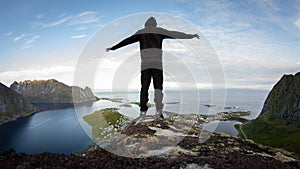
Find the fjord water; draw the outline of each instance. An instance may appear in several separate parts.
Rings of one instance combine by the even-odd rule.
[[[47,152],[63,153],[67,154],[84,150],[89,145],[93,145],[93,142],[85,131],[89,134],[90,128],[81,118],[80,121],[85,125],[85,130],[81,126],[77,116],[82,117],[86,114],[89,114],[96,110],[111,107],[119,107],[121,113],[135,119],[139,113],[138,106],[134,105],[131,107],[122,107],[122,103],[116,103],[104,100],[100,100],[88,106],[83,106],[76,109],[72,108],[44,111],[36,113],[30,116],[24,117],[0,126],[0,151],[3,151],[9,148],[13,148],[16,152],[30,153],[28,154]],[[261,109],[268,92],[264,90],[227,90],[226,107],[215,107],[216,111],[222,110],[233,111],[237,111],[241,110],[246,111],[251,111],[251,115],[246,118],[253,119],[258,115]],[[169,111],[176,111],[180,110],[190,112],[187,105],[185,110],[179,109],[182,105],[182,101],[180,98],[180,92],[174,91],[166,91],[165,94],[165,109]],[[118,98],[125,102],[129,102],[138,101],[139,97],[139,92],[126,92],[100,92],[95,94],[99,97]],[[233,125],[237,123],[236,121],[228,121],[224,122],[219,122],[216,131],[225,132],[231,135],[236,135],[238,134]],[[207,105],[210,105],[209,92],[200,92],[201,96],[201,101],[199,111],[205,114],[208,109]],[[149,109],[149,114],[154,114],[154,109],[153,107]],[[193,98],[187,101],[191,104],[199,104],[193,102]],[[151,99],[150,100],[153,104],[153,95],[150,94]]]
[[[0,143],[1,141],[0,149],[2,151],[9,148],[13,148],[16,152],[33,153],[51,152],[62,153],[70,153],[83,150],[86,146],[92,143],[92,142],[83,130],[77,118],[74,108],[66,108],[68,109],[53,110],[40,112],[27,117],[20,118],[16,120],[0,126]]]

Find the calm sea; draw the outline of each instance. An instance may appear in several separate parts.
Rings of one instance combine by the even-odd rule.
[[[91,105],[74,108],[68,108],[56,110],[44,111],[4,124],[0,126],[0,152],[10,148],[16,149],[14,151],[33,154],[34,153],[48,152],[63,153],[67,154],[84,150],[88,145],[94,144],[90,138],[91,134],[91,128],[81,119],[84,115],[89,114],[97,110],[105,108],[114,107],[120,108],[121,113],[132,118],[138,117],[139,113],[139,108],[136,104],[131,107],[121,106],[125,103],[139,101],[139,92],[134,91],[128,92],[97,92],[96,95],[101,98],[112,98],[117,99],[122,102],[111,102],[106,100],[102,100],[95,102]],[[251,115],[246,118],[251,119],[255,118],[260,112],[268,92],[264,90],[239,90],[233,89],[226,91],[226,98],[221,94],[211,92],[207,90],[199,91],[199,93],[190,91],[181,92],[175,91],[166,91],[164,97],[165,110],[180,113],[199,113],[203,114],[216,113],[220,111],[251,111]],[[239,133],[234,129],[233,125],[237,123],[236,121],[228,121],[226,122],[219,122],[216,131],[224,132],[234,136]],[[155,107],[151,107],[147,114],[155,114]],[[150,102],[153,102],[153,95],[150,91]],[[212,125],[217,122],[211,122]],[[222,97],[221,100],[218,96]]]

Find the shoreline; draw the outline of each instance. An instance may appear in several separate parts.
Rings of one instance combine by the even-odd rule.
[[[134,121],[139,121],[140,118],[142,118],[141,116],[135,119],[126,118],[126,120],[120,120],[124,122],[119,124],[119,120],[116,120],[117,122],[116,124],[113,122],[106,119],[103,113],[113,113],[112,117],[116,113],[122,117],[126,117],[119,112],[119,109],[115,108],[106,108],[104,109],[97,110],[85,116],[84,115],[84,119],[89,125],[92,129],[92,137],[94,142],[99,145],[103,142],[107,142],[117,133],[122,132],[121,127],[126,123],[130,123]],[[244,123],[249,121],[241,116],[246,116],[250,115],[250,111],[244,112],[239,111],[235,112],[221,112],[214,115],[189,114],[180,114],[172,112],[165,111],[163,112],[168,116],[163,119],[167,119],[180,122],[185,121],[193,126],[197,126],[199,129],[201,125],[208,124],[215,121],[220,121],[237,122]],[[235,135],[230,134],[230,131],[226,132],[222,131],[212,131],[215,133],[222,133],[233,136]],[[232,126],[237,132],[239,136],[239,130],[238,130]],[[91,119],[87,120],[86,117],[94,117]],[[149,117],[152,115],[148,115]],[[98,118],[95,117],[98,116]]]
[[[0,168],[16,168],[20,167],[27,168],[53,168],[57,167],[66,168],[95,168],[99,167],[110,168],[206,168],[247,168],[251,166],[254,168],[260,168],[263,166],[267,166],[271,168],[299,168],[299,157],[290,152],[280,149],[264,146],[248,140],[244,140],[239,137],[234,137],[220,133],[211,133],[210,138],[204,142],[199,142],[201,128],[190,128],[183,124],[178,126],[176,122],[165,119],[157,119],[149,120],[149,117],[144,117],[137,125],[134,121],[123,131],[124,137],[118,139],[108,147],[104,149],[94,145],[89,146],[83,151],[69,154],[53,153],[48,152],[33,154],[16,153],[12,148],[0,154]],[[162,131],[174,131],[164,135]],[[160,154],[155,155],[155,152],[162,150]],[[143,139],[140,143],[136,138]],[[165,148],[170,148],[167,152]],[[138,126],[139,130],[135,130]]]
[[[0,123],[0,126],[17,120],[21,118],[24,118],[29,117],[37,113],[43,112],[44,111],[55,110],[64,109],[73,108],[77,106],[90,106],[95,102],[96,102],[100,100],[97,96],[97,100],[93,101],[76,102],[70,103],[30,103],[38,110],[36,110],[32,112],[23,113],[26,115],[22,115],[15,118],[12,118],[8,120],[6,120]]]
[[[71,108],[77,106],[86,106],[88,104],[93,104],[93,103],[98,101],[101,100],[107,100],[112,102],[116,102],[123,103],[123,100],[119,98],[120,99],[109,98],[101,97],[103,98],[96,97],[100,99],[99,100],[93,101],[84,102],[76,103],[36,103],[34,104],[51,105],[55,104],[62,105],[68,105],[63,108],[63,109],[66,108]],[[25,116],[19,117],[16,119],[12,120],[8,122],[3,123],[3,125],[8,123],[11,122],[12,122],[19,119],[28,117],[32,116],[36,113],[37,113],[49,110],[57,110],[55,109],[48,109],[44,110],[40,110],[33,113],[29,115]],[[129,102],[129,104],[136,105],[136,103],[134,102]],[[172,105],[173,103],[175,104],[174,102],[170,102]],[[181,103],[176,102],[176,104],[180,104]],[[211,115],[211,117],[215,116],[216,115]],[[224,133],[226,134],[226,132],[221,132]],[[233,110],[229,110],[227,111],[231,111]],[[60,107],[59,109],[61,109]],[[224,113],[223,111],[222,113]],[[203,115],[202,113],[201,115]],[[219,117],[221,117],[220,115]],[[219,120],[221,120],[220,118]]]

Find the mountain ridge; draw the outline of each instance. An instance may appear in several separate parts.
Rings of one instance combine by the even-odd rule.
[[[289,120],[300,121],[300,72],[299,72],[294,75],[291,74],[287,75],[283,75],[281,79],[276,83],[270,92],[264,104],[263,108],[261,112],[261,115],[272,113],[277,116]]]
[[[46,80],[27,80],[19,82],[14,82],[10,87],[10,88],[23,95],[29,102],[34,103],[77,103],[82,102],[95,101],[99,99],[93,94],[92,90],[88,87],[86,87],[83,89],[77,86],[69,86],[63,83],[58,81],[55,79],[50,79]]]
[[[245,124],[241,126],[241,130],[245,133],[247,138],[254,140],[255,142],[274,147],[282,148],[296,153],[299,155],[300,153],[300,146],[298,142],[300,139],[300,71],[294,75],[283,75],[281,79],[277,82],[269,93],[267,99],[266,99],[260,115],[256,119],[252,120]]]

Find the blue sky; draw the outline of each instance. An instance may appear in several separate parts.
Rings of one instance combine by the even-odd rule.
[[[62,1],[54,0],[50,1],[42,0],[19,0],[13,1],[3,0],[0,7],[1,12],[0,19],[1,23],[0,32],[0,57],[1,61],[0,74],[0,82],[9,85],[14,81],[55,78],[67,84],[72,85],[75,65],[82,49],[95,32],[118,18],[137,13],[152,12],[162,12],[185,19],[197,27],[214,48],[219,58],[224,70],[226,81],[226,87],[233,88],[249,88],[270,89],[283,74],[293,74],[300,71],[300,0],[251,0],[247,1],[231,0],[214,1],[208,0],[155,0],[147,1],[139,0],[119,1],[115,0],[107,1],[98,1],[94,0],[86,1],[72,0]]]

